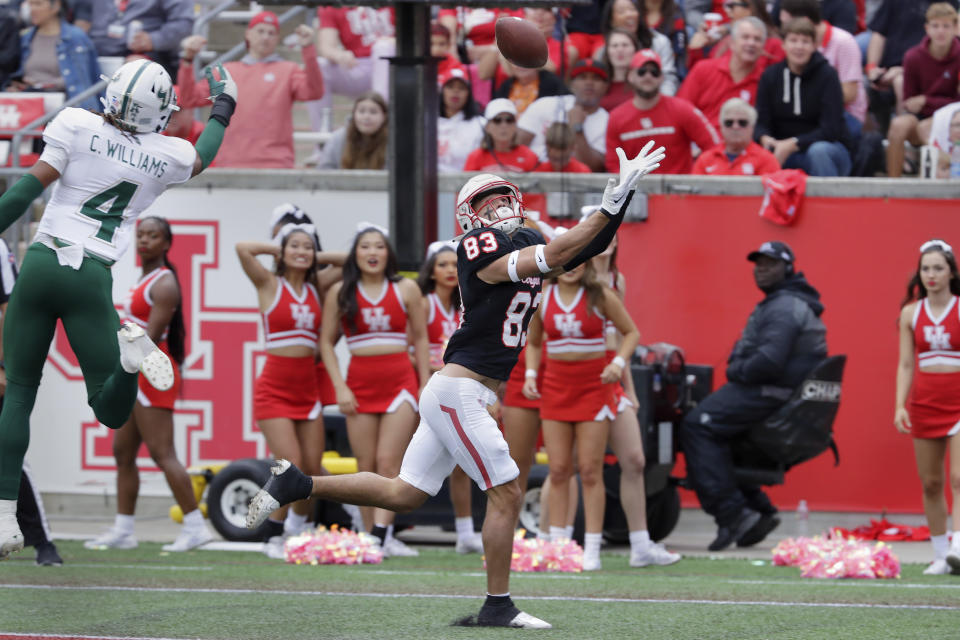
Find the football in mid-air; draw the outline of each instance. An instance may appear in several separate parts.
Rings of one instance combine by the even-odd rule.
[[[546,40],[538,28],[532,23],[517,17],[502,17],[497,20],[495,27],[496,44],[499,50],[509,62],[518,66],[531,69],[538,69],[547,63],[548,55],[548,49]]]

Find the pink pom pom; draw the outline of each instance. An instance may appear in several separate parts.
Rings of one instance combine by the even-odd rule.
[[[898,578],[900,574],[900,562],[889,547],[880,542],[873,546],[866,542],[844,538],[839,530],[833,530],[825,537],[816,536],[812,539],[802,538],[782,540],[773,550],[773,564],[780,566],[800,566],[802,577],[835,579],[842,578]]]
[[[286,563],[315,565],[324,564],[378,564],[382,562],[383,556],[378,541],[367,533],[357,533],[335,527],[330,530],[320,527],[315,531],[288,538],[284,546]]]
[[[513,542],[513,549],[511,563],[511,570],[517,572],[582,572],[583,556],[583,550],[574,540],[563,540],[555,542],[541,539],[524,539],[525,532],[521,530],[516,533]]]

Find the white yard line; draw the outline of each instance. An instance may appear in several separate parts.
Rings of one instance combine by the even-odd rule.
[[[261,597],[268,595],[359,598],[465,599],[477,599],[477,595],[434,594],[351,593],[347,592],[209,588],[175,588],[108,586],[75,586],[12,584],[1,584],[0,588],[15,590],[24,589],[58,591],[105,591],[167,593],[204,593],[238,595],[255,595]],[[521,600],[642,604],[687,604],[729,606],[767,606],[828,608],[884,609],[888,610],[911,609],[960,611],[960,604],[953,606],[914,604],[884,604],[862,603],[774,601],[748,600],[723,600],[654,598],[575,597],[571,596],[524,596]]]

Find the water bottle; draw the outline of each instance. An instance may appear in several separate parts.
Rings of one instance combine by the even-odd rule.
[[[809,534],[809,508],[806,500],[801,499],[796,510],[796,521],[797,537],[807,537]]]
[[[132,20],[127,27],[127,47],[130,48],[132,44],[134,37],[139,33],[143,31],[143,23],[139,20]]]

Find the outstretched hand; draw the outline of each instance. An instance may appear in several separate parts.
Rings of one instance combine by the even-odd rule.
[[[661,146],[651,152],[654,142],[651,140],[646,144],[635,158],[628,160],[622,148],[615,149],[619,159],[619,167],[620,173],[619,182],[612,178],[608,182],[603,195],[602,208],[610,214],[617,214],[628,194],[635,190],[640,178],[658,168],[665,157],[665,148]]]
[[[222,64],[218,63],[216,67],[220,77],[219,81],[215,79],[212,67],[207,67],[203,70],[210,89],[210,100],[214,101],[221,95],[227,95],[236,102],[238,95],[238,89],[236,83],[232,77]]]

